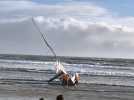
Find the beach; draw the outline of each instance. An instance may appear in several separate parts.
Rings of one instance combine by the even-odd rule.
[[[31,83],[23,84],[23,85],[18,82],[10,82],[15,80],[8,80],[7,84],[0,84],[0,100],[40,100],[38,99],[42,97],[46,100],[56,100],[56,96],[60,94],[64,94],[63,95],[65,99],[66,100],[133,100],[134,96],[134,87],[115,86],[101,85],[88,84],[86,85],[81,84],[77,87],[65,87],[58,85],[47,85],[46,83],[44,84],[29,84]]]
[[[61,58],[62,63],[67,71],[70,75],[76,72],[80,73],[80,81],[78,86],[76,87],[72,87],[62,86],[59,80],[57,79],[53,81],[54,82],[48,84],[48,82],[47,81],[55,75],[55,71],[54,67],[56,63],[49,58],[49,61],[45,59],[45,61],[43,61],[43,57],[41,57],[42,59],[41,60],[36,57],[36,60],[31,59],[31,60],[24,59],[24,58],[28,58],[29,59],[27,56],[20,56],[15,58],[17,59],[13,59],[12,56],[7,56],[12,59],[5,59],[5,57],[1,56],[0,63],[0,100],[38,100],[42,97],[46,100],[55,100],[57,95],[61,94],[64,96],[65,100],[133,100],[134,96],[134,73],[133,75],[134,69],[133,65],[134,61],[133,60],[125,59],[118,59],[86,58]],[[18,59],[18,58],[22,58],[22,59]]]
[[[134,27],[134,0],[0,0],[0,100],[43,100],[39,98],[46,100],[56,100],[57,96],[63,96],[65,100],[134,100]],[[72,86],[62,86],[64,85],[74,85]]]

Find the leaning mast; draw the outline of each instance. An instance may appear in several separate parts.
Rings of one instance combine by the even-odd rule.
[[[56,59],[57,61],[57,56],[54,50],[51,46],[47,41],[47,39],[43,34],[38,26],[35,21],[33,17],[32,18],[32,22],[35,27],[40,34],[44,42],[52,53]]]

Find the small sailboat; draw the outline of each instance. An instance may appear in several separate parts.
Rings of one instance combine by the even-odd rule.
[[[78,81],[80,78],[79,74],[77,73],[74,74],[74,76],[70,77],[68,73],[66,72],[64,67],[61,63],[57,58],[57,56],[54,50],[49,44],[50,43],[48,43],[46,38],[40,30],[35,21],[34,22],[34,18],[32,18],[33,25],[34,25],[40,34],[44,42],[55,57],[56,61],[56,67],[55,65],[56,71],[56,75],[48,80],[48,83],[51,82],[56,79],[59,78],[63,85],[70,85],[68,84],[72,85],[76,85],[74,84],[78,83]]]

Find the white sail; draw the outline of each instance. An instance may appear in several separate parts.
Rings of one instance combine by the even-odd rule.
[[[66,74],[68,73],[66,72],[64,66],[58,61],[56,61],[56,72],[57,74],[61,72],[62,72]]]

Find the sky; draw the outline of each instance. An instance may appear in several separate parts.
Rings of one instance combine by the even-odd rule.
[[[31,19],[34,18],[36,23],[47,39],[47,40],[53,48],[58,56],[68,56],[91,57],[96,57],[119,58],[134,58],[134,27],[134,15],[133,11],[134,7],[134,0],[1,0],[0,3],[0,54],[17,54],[48,55],[52,55],[50,51],[44,43],[40,35],[34,26]]]

